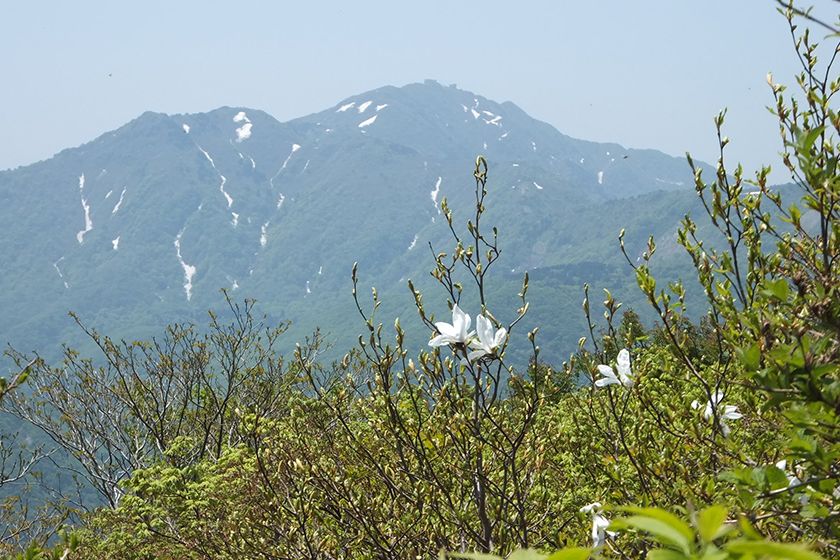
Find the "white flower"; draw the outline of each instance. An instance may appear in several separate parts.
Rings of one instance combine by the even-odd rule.
[[[628,349],[622,349],[617,356],[617,374],[611,367],[602,364],[597,366],[598,371],[603,377],[595,382],[596,387],[602,387],[613,384],[620,384],[627,388],[633,387],[632,373],[630,366],[630,355]]]
[[[469,344],[473,349],[468,355],[468,360],[472,361],[488,354],[493,354],[495,349],[501,346],[507,335],[506,328],[494,329],[492,322],[482,315],[478,315],[476,322],[478,340],[473,339]]]
[[[586,513],[591,513],[593,521],[591,534],[594,548],[601,547],[605,542],[607,535],[613,538],[616,534],[615,532],[606,530],[610,523],[608,519],[601,514],[601,503],[595,502],[581,508],[579,512]]]
[[[788,473],[786,470],[787,462],[784,458],[775,464],[775,466],[785,473],[788,483],[788,487],[801,485],[802,481],[794,474]]]
[[[594,502],[582,507],[579,511],[583,513],[590,513],[594,511],[599,511],[602,507],[601,502]]]
[[[725,420],[738,420],[744,416],[738,411],[737,406],[731,405],[724,405],[721,411],[720,404],[723,399],[723,394],[717,389],[712,396],[711,401],[707,402],[704,409],[703,416],[705,420],[709,421],[713,419],[716,410],[718,411],[720,426],[723,437],[728,437],[731,431]],[[695,400],[691,404],[692,409],[697,409],[701,407],[698,401]]]
[[[452,310],[452,324],[441,322],[436,322],[435,326],[439,334],[429,341],[428,345],[432,347],[437,347],[452,344],[465,344],[474,333],[473,331],[469,331],[471,320],[470,316],[462,311],[456,303]]]

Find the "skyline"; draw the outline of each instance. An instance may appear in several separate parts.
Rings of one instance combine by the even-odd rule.
[[[510,101],[569,136],[587,140],[618,143],[630,148],[653,148],[679,157],[689,150],[696,158],[714,163],[717,148],[712,119],[719,110],[728,107],[726,134],[731,138],[728,159],[742,161],[749,175],[763,163],[774,164],[774,180],[784,180],[776,154],[782,149],[776,123],[765,107],[773,101],[764,76],[771,70],[776,81],[793,87],[797,63],[784,20],[771,0],[752,0],[734,5],[718,0],[698,6],[660,1],[631,6],[614,0],[588,5],[541,1],[511,9],[503,2],[427,3],[413,10],[383,2],[305,6],[242,2],[234,10],[222,2],[185,2],[173,7],[157,0],[138,6],[113,6],[98,0],[78,5],[52,5],[43,1],[13,4],[0,28],[0,50],[14,54],[0,61],[0,72],[13,86],[0,92],[7,132],[0,143],[0,169],[28,165],[117,128],[148,110],[170,114],[204,112],[223,106],[240,106],[263,110],[283,122],[325,109],[345,98],[375,88],[435,79],[501,102]],[[833,1],[814,2],[817,14],[832,20]]]

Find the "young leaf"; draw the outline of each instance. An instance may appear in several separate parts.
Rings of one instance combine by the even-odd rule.
[[[699,532],[703,540],[708,543],[713,541],[725,532],[724,522],[725,522],[728,514],[727,509],[719,505],[714,505],[699,512],[697,522]]]

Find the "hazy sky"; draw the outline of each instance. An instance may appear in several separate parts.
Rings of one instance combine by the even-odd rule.
[[[772,70],[777,81],[792,84],[797,65],[784,19],[776,12],[773,0],[535,1],[312,2],[179,0],[139,2],[8,0],[0,11],[0,169],[31,163],[94,138],[149,110],[171,113],[207,111],[223,105],[261,108],[283,121],[327,108],[345,97],[388,84],[399,85],[431,78],[501,101],[511,100],[534,116],[577,138],[617,142],[633,148],[654,148],[679,156],[688,150],[701,159],[713,161],[716,149],[712,120],[718,109],[729,107],[727,133],[732,139],[730,157],[742,161],[750,171],[763,162],[777,163],[780,139],[772,116],[764,109],[772,100],[764,75]],[[812,0],[819,15],[836,21],[837,4],[829,0]]]

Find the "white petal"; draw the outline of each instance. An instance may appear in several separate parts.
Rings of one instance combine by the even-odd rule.
[[[594,384],[598,387],[602,387],[613,384],[620,384],[619,380],[614,377],[608,377],[597,380]]]
[[[487,354],[489,353],[483,349],[478,349],[468,353],[467,359],[471,362],[482,357]]]
[[[496,331],[493,343],[493,347],[500,347],[503,343],[507,336],[507,332],[506,328],[501,328]]]
[[[427,343],[431,347],[436,347],[448,345],[452,342],[452,338],[447,335],[441,334],[436,336]]]
[[[728,437],[731,431],[729,427],[725,422],[721,421],[720,426],[721,424],[721,431],[724,438]]]
[[[628,349],[622,349],[619,353],[617,357],[617,367],[619,375],[627,376],[628,377],[632,375],[630,367],[630,355]]]
[[[583,513],[588,513],[594,510],[599,510],[602,506],[600,502],[593,502],[582,507],[579,511]]]
[[[483,348],[490,348],[493,338],[493,326],[490,320],[480,314],[476,319],[476,332]]]
[[[444,322],[436,322],[435,326],[439,333],[452,337],[456,336],[456,330],[454,326]]]
[[[616,374],[611,367],[602,364],[597,366],[598,371],[602,376],[613,379],[617,382]]]
[[[593,518],[593,525],[601,529],[605,529],[610,525],[610,521],[601,515],[596,513]]]
[[[462,335],[461,339],[462,342],[467,340],[471,336],[474,334],[474,331],[469,331],[471,324],[471,319],[469,315],[465,314],[463,325],[461,331],[460,331]]]
[[[724,413],[722,414],[722,418],[730,420],[736,420],[742,418],[743,416],[739,411],[738,413],[737,407],[732,405],[727,405],[724,410]]]
[[[469,327],[469,316],[462,311],[457,304],[454,304],[452,311],[452,324],[455,336],[456,335],[461,332],[465,332]],[[466,328],[464,325],[466,321]]]

